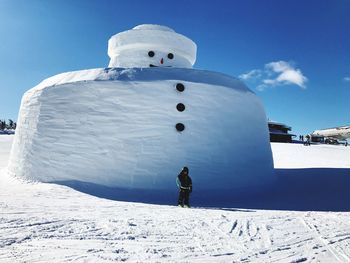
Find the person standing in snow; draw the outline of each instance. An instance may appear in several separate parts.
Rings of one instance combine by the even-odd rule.
[[[178,205],[182,207],[190,207],[189,202],[189,196],[192,191],[192,181],[189,175],[189,171],[188,167],[183,167],[182,170],[178,176],[177,175],[176,182],[179,189],[179,194]]]
[[[310,144],[311,136],[310,135],[306,135],[306,145],[308,146],[312,145]]]

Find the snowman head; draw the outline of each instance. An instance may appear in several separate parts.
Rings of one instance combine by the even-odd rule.
[[[186,37],[165,26],[144,24],[137,26],[130,30],[119,33],[110,38],[108,44],[108,54],[111,59],[108,67],[122,67],[126,68],[137,67],[174,67],[191,68],[195,62],[196,58],[196,45],[193,41]]]

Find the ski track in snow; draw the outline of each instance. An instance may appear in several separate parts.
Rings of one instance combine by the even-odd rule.
[[[0,262],[145,262],[318,262],[350,262],[350,229],[349,212],[311,212],[200,208],[186,209],[176,207],[114,201],[99,198],[78,192],[67,187],[51,184],[23,182],[7,176],[3,168],[0,173]],[[4,160],[4,153],[0,159]]]
[[[350,262],[350,223],[348,219],[349,213],[271,211],[206,209],[202,208],[191,209],[113,201],[97,198],[74,191],[67,187],[40,183],[36,184],[21,183],[13,179],[7,179],[3,172],[1,176],[0,262],[104,262],[121,261],[144,262],[306,262]]]

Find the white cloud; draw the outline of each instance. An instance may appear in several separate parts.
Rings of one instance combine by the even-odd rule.
[[[349,82],[350,82],[350,77],[344,77],[344,79],[342,80]]]
[[[291,68],[292,68],[290,64],[284,61],[280,61],[276,62],[271,62],[267,64],[265,64],[265,68],[269,70],[271,70],[278,73],[281,72],[283,72]]]
[[[306,85],[307,79],[302,73],[300,69],[295,69],[290,63],[283,61],[280,61],[276,62],[272,62],[265,65],[265,68],[267,71],[271,71],[278,74],[275,78],[268,81],[270,85],[274,86],[278,86],[294,84],[302,88],[306,88]],[[263,83],[267,84],[266,81]]]
[[[238,76],[240,79],[245,80],[260,78],[261,76],[261,70],[255,69],[253,70],[252,70],[246,73],[244,73]]]
[[[296,85],[304,89],[306,88],[306,82],[309,80],[303,74],[300,69],[295,68],[291,63],[284,61],[277,61],[275,62],[271,62],[264,65],[264,70],[260,70],[256,69],[244,74],[240,75],[239,77],[244,80],[250,80],[254,78],[259,80],[260,84],[257,85],[257,89],[261,91],[267,88],[272,87],[282,86],[289,85]]]

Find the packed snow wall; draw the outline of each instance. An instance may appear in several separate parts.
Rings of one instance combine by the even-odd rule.
[[[13,175],[43,182],[78,181],[119,188],[165,190],[176,189],[175,179],[183,165],[189,167],[195,191],[215,189],[230,190],[259,188],[269,184],[273,179],[273,164],[266,118],[263,107],[257,96],[238,80],[222,74],[191,69],[167,68],[152,68],[136,69],[108,68],[64,73],[45,80],[37,86],[25,93],[22,100],[16,132],[8,169]],[[177,123],[183,125],[179,131]]]

